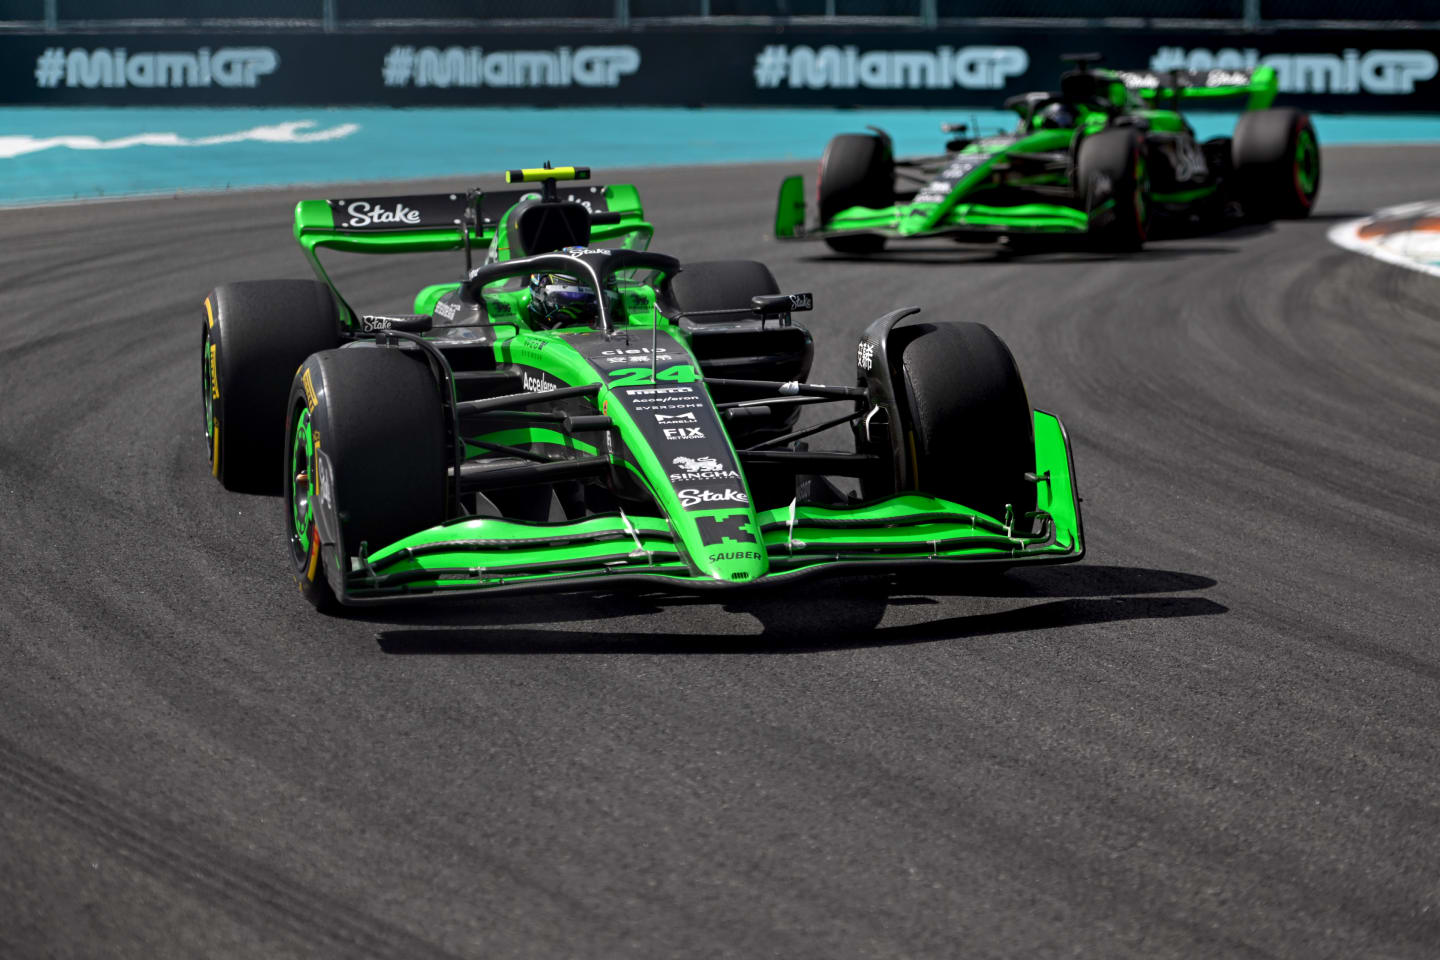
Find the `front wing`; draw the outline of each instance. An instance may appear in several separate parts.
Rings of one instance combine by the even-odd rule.
[[[851,235],[876,235],[898,240],[970,235],[994,237],[1004,234],[1084,234],[1113,220],[1113,201],[1107,201],[1089,212],[1076,203],[1056,197],[1037,196],[1026,202],[1003,204],[958,201],[947,205],[932,203],[900,203],[884,208],[852,207],[841,211],[817,228],[806,226],[802,178],[795,176],[781,184],[774,234],[780,240],[812,240]]]
[[[417,533],[363,558],[352,558],[339,595],[344,604],[362,605],[404,599],[541,591],[614,590],[624,585],[682,593],[746,589],[822,575],[877,573],[935,565],[1063,563],[1081,559],[1084,552],[1081,518],[1068,441],[1058,417],[1035,411],[1038,516],[1023,534],[1017,525],[923,493],[904,493],[864,505],[826,506],[796,503],[757,513],[757,530],[739,533],[736,549],[763,549],[769,572],[744,583],[697,575],[665,519],[619,513],[557,523],[535,523],[476,517],[459,519]]]

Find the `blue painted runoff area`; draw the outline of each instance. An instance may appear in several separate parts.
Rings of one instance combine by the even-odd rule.
[[[590,165],[602,180],[605,168],[796,160],[796,172],[813,173],[813,164],[830,136],[875,125],[890,132],[900,155],[939,153],[946,138],[938,129],[941,122],[964,122],[987,134],[1014,126],[1014,114],[995,110],[578,108],[558,109],[481,108],[285,108],[241,109],[0,107],[0,205],[281,185],[453,177],[459,186],[476,176],[543,162]],[[1314,121],[1322,144],[1440,142],[1440,116],[1315,116]],[[1187,115],[1202,138],[1230,133],[1236,114],[1194,113]]]

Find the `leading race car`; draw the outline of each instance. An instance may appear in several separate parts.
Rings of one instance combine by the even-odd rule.
[[[540,182],[529,190],[300,202],[294,232],[320,280],[226,283],[205,298],[201,344],[205,429],[213,474],[229,489],[282,493],[291,567],[302,593],[318,606],[534,590],[614,589],[626,583],[678,591],[732,590],[822,574],[1074,561],[1084,552],[1069,446],[1058,418],[1031,408],[1011,353],[989,329],[976,323],[904,323],[918,308],[898,309],[872,322],[857,346],[857,385],[808,383],[813,340],[791,314],[811,308],[810,293],[782,294],[768,268],[753,261],[681,262],[646,249],[651,233],[634,186],[558,186],[589,175],[585,168],[511,170],[511,181]],[[484,246],[488,255],[460,281],[423,288],[410,315],[360,313],[335,290],[317,256],[322,248],[382,254]],[[811,450],[805,439],[844,423],[853,427],[851,449]],[[799,413],[813,403],[839,408],[810,427],[797,428]]]
[[[1075,236],[1102,250],[1139,250],[1150,233],[1152,217],[1219,220],[1241,216],[1254,219],[1306,217],[1312,209],[1320,186],[1320,154],[1314,128],[1304,111],[1270,107],[1278,90],[1274,68],[1163,73],[1092,68],[1098,54],[1068,56],[1077,67],[1061,75],[1060,90],[1022,94],[1005,102],[1020,115],[1013,134],[967,138],[963,124],[945,129],[960,133],[941,155],[895,159],[889,137],[882,131],[833,137],[821,158],[817,188],[818,224],[807,226],[802,177],[786,177],[779,194],[775,230],[779,239],[822,239],[838,253],[878,253],[889,240],[943,236],[965,241]],[[1233,135],[1200,142],[1179,110],[1181,102],[1241,95],[1250,98]]]

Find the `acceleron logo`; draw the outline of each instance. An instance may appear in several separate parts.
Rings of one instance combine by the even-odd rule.
[[[92,89],[101,88],[253,88],[259,85],[261,78],[274,72],[281,62],[277,51],[268,47],[203,47],[189,51],[157,51],[133,53],[123,47],[97,49],[49,47],[37,56],[34,74],[37,88],[48,89],[63,87]]]

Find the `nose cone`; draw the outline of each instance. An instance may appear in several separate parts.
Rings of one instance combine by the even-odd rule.
[[[691,513],[699,545],[690,551],[695,564],[702,574],[731,583],[744,583],[758,579],[768,573],[768,561],[756,516],[752,509]]]

